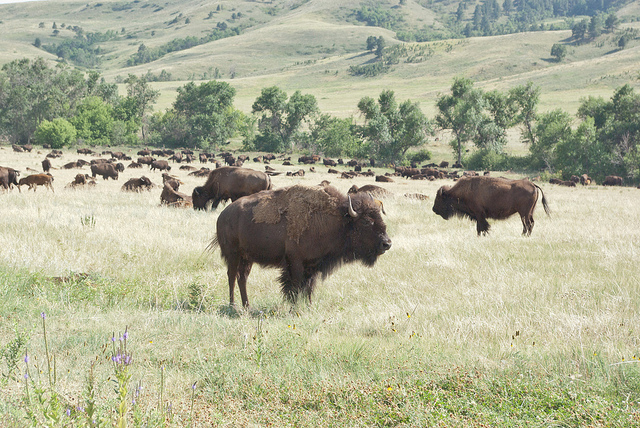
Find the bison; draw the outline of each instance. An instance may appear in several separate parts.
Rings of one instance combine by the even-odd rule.
[[[33,189],[35,193],[37,185],[43,185],[49,189],[53,192],[54,190],[52,184],[53,178],[50,174],[46,173],[42,173],[40,174],[33,174],[26,177],[21,178],[18,183],[18,186],[28,185],[28,190]]]
[[[43,172],[47,173],[48,172],[49,172],[52,166],[50,160],[47,158],[46,158],[40,163],[42,164]]]
[[[18,189],[20,193],[21,191],[18,182],[18,177],[21,173],[12,168],[6,167],[0,167],[0,186],[6,190],[10,189],[15,185]]]
[[[140,192],[144,190],[150,190],[154,185],[148,177],[144,176],[139,177],[141,178],[132,178],[127,181],[123,185],[121,189],[123,191]]]
[[[606,176],[605,179],[602,184],[605,186],[622,186],[624,182],[623,178],[618,176],[614,176],[613,175],[609,176]]]
[[[170,171],[171,167],[166,160],[154,160],[150,165],[150,170],[154,170],[165,171],[163,170]]]
[[[490,226],[486,219],[505,219],[516,213],[520,214],[523,226],[523,235],[529,236],[534,226],[533,214],[538,198],[538,190],[542,195],[542,201],[546,214],[550,213],[546,198],[540,187],[526,179],[518,180],[485,176],[461,177],[453,187],[443,186],[437,192],[432,211],[446,220],[455,215],[468,217],[472,220],[477,222],[477,235],[488,233]]]
[[[65,188],[70,189],[76,189],[80,187],[89,186],[95,186],[96,184],[95,180],[88,175],[79,173],[75,176],[74,180],[65,186]]]
[[[324,279],[341,264],[359,261],[368,266],[373,266],[379,257],[391,248],[391,241],[386,232],[386,226],[381,217],[380,204],[367,194],[345,195],[332,186],[293,186],[261,192],[241,198],[226,207],[218,217],[216,235],[209,248],[220,247],[222,257],[227,266],[230,304],[234,305],[234,288],[237,279],[243,306],[249,306],[246,283],[253,264],[281,269],[280,282],[283,295],[291,302],[295,302],[300,295],[307,297],[310,301],[319,274]]]
[[[263,190],[267,190],[271,189],[271,177],[265,173],[247,168],[226,166],[211,171],[205,184],[201,186],[194,188],[192,195],[194,209],[199,210],[206,209],[207,202],[212,201],[211,209],[215,210],[220,202],[230,199],[232,202],[240,198]]]
[[[359,187],[355,184],[348,190],[348,194],[365,193],[371,194],[372,196],[382,198],[380,197],[390,196],[392,193],[388,190],[382,187],[375,185],[370,184]]]
[[[161,204],[166,205],[173,206],[188,207],[192,205],[192,197],[182,193],[178,192],[179,184],[178,180],[169,180],[164,183],[163,189],[161,193]]]
[[[118,171],[115,165],[111,163],[105,162],[93,164],[91,166],[92,177],[95,178],[97,174],[102,176],[104,180],[111,178],[117,180],[119,175]]]

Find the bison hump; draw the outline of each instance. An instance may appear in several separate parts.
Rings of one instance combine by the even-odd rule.
[[[310,225],[313,215],[334,215],[339,216],[339,207],[338,191],[330,186],[313,186],[296,185],[268,192],[262,193],[260,200],[253,208],[253,223],[260,223],[277,224],[281,222],[283,215],[286,222],[288,238],[297,242]]]

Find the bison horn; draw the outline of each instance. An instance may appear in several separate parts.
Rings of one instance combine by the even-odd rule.
[[[351,217],[355,218],[359,217],[358,216],[357,212],[353,209],[351,198],[352,197],[348,196],[349,202],[349,213]]]
[[[380,208],[382,213],[385,215],[386,215],[386,213],[384,209],[383,202],[380,200],[376,199],[375,201],[377,205],[378,204]]]

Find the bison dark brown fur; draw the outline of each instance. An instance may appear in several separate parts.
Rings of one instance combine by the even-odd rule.
[[[205,184],[201,186],[194,188],[192,196],[194,209],[206,209],[207,203],[212,200],[211,210],[215,210],[220,202],[228,200],[234,201],[241,197],[253,194],[263,190],[267,190],[271,189],[271,177],[265,173],[247,168],[226,166],[211,171]]]
[[[490,226],[486,219],[505,219],[516,213],[520,214],[523,226],[523,234],[529,236],[534,226],[533,214],[538,198],[538,190],[542,195],[542,201],[545,211],[549,216],[549,207],[541,188],[528,180],[512,180],[504,178],[484,176],[464,177],[458,180],[453,187],[443,186],[438,190],[432,210],[446,220],[454,216],[465,216],[477,222],[477,235],[488,233]]]
[[[280,281],[283,295],[293,303],[301,295],[311,298],[318,275],[324,278],[343,263],[358,261],[372,267],[378,258],[392,246],[386,231],[386,226],[381,217],[380,206],[369,194],[358,194],[347,197],[332,186],[320,186],[308,187],[299,185],[275,190],[261,192],[241,198],[224,209],[217,220],[217,233],[210,247],[220,246],[222,257],[227,266],[230,300],[230,304],[234,304],[234,288],[237,279],[243,305],[249,306],[246,288],[246,283],[253,264],[281,269]]]

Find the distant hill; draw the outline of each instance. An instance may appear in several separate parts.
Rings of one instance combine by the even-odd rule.
[[[161,109],[171,104],[176,89],[187,81],[217,79],[230,82],[237,90],[236,105],[247,112],[262,87],[277,85],[289,92],[297,90],[315,95],[323,111],[342,116],[354,114],[357,102],[363,96],[375,97],[384,89],[394,89],[398,98],[419,101],[426,112],[432,113],[436,94],[448,91],[454,76],[471,77],[480,87],[505,89],[530,80],[542,87],[542,109],[560,107],[574,112],[581,97],[589,95],[609,96],[614,88],[626,83],[638,85],[637,65],[640,61],[640,43],[637,39],[640,11],[637,2],[619,1],[579,2],[569,0],[554,2],[566,6],[565,16],[559,17],[544,9],[534,9],[531,1],[518,2],[508,14],[508,3],[408,0],[388,2],[321,0],[227,1],[211,2],[200,0],[154,2],[146,0],[86,2],[59,0],[0,5],[0,65],[24,57],[40,57],[98,71],[109,81],[121,82],[128,74],[147,75],[163,93],[156,108]],[[604,5],[615,11],[620,23],[616,29],[576,42],[572,37],[571,24],[590,17],[570,15],[581,4],[603,21],[606,14],[595,14]],[[384,72],[373,77],[355,76],[353,70],[377,64],[378,57],[366,47],[367,37],[384,38],[389,63]],[[550,56],[551,47],[556,43],[567,45],[567,57],[560,63]],[[621,31],[631,29],[629,40],[623,50],[617,46]],[[515,32],[528,15],[533,23],[523,28],[537,31]],[[416,43],[402,40],[431,40]]]

